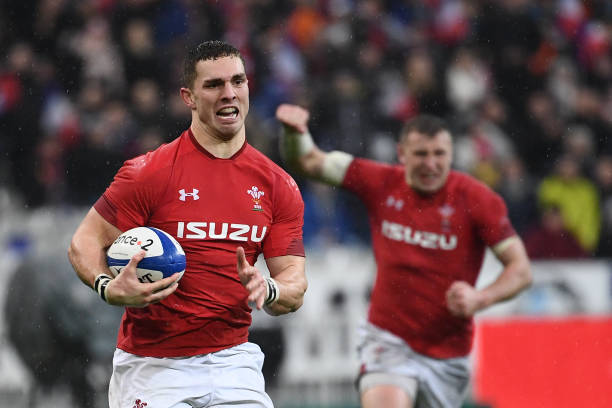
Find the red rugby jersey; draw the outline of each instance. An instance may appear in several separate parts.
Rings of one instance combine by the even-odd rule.
[[[358,195],[364,202],[368,210],[374,255],[377,263],[377,274],[369,308],[369,321],[401,337],[417,352],[436,358],[446,358],[467,355],[471,349],[473,333],[473,320],[453,317],[446,307],[445,293],[453,281],[462,280],[475,285],[484,258],[485,248],[516,234],[507,216],[507,209],[502,199],[484,184],[467,175],[452,170],[444,187],[432,196],[421,195],[406,184],[404,167],[382,164],[363,159],[354,159],[350,166],[343,181],[344,187]]]
[[[233,157],[226,159],[215,158],[198,144],[191,131],[187,130],[171,143],[163,145],[154,151],[125,162],[108,188],[94,206],[103,217],[122,231],[138,226],[150,226],[160,228],[176,238],[186,253],[187,267],[177,290],[162,302],[143,308],[126,308],[119,331],[117,347],[137,355],[162,357],[195,355],[217,351],[245,342],[251,322],[250,308],[247,303],[248,292],[241,284],[237,274],[236,247],[242,246],[250,263],[254,263],[261,252],[267,258],[286,255],[305,256],[302,238],[303,216],[303,202],[296,183],[285,171],[247,143]]]

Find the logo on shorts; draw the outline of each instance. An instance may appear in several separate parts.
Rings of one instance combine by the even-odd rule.
[[[251,189],[247,190],[247,194],[248,194],[252,197],[254,205],[253,206],[252,210],[255,211],[263,211],[263,210],[260,203],[260,198],[266,194],[262,191],[256,186],[252,186]]]
[[[143,408],[147,406],[148,404],[139,399],[136,399],[134,402],[134,406],[131,408]]]

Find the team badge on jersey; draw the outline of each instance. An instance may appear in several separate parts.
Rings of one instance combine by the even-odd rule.
[[[449,231],[451,226],[450,217],[454,214],[455,210],[453,207],[448,204],[444,204],[443,206],[438,209],[439,212],[442,217],[441,224],[442,229],[445,231]]]
[[[263,211],[260,200],[260,198],[266,194],[262,191],[256,186],[252,186],[251,189],[247,190],[247,194],[249,194],[252,198],[254,204],[252,210],[255,211]]]

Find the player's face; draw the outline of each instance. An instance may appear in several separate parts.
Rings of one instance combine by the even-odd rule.
[[[433,193],[441,189],[445,183],[451,168],[452,158],[452,142],[450,134],[446,131],[440,132],[432,137],[413,131],[406,135],[398,145],[398,157],[400,162],[404,165],[406,173],[406,182],[416,190],[423,193]]]
[[[200,122],[207,133],[223,140],[229,140],[243,130],[244,122],[249,110],[249,94],[248,83],[243,63],[239,57],[224,57],[214,60],[198,61],[196,68],[197,75],[192,90],[187,90],[192,102],[191,108],[196,111]]]

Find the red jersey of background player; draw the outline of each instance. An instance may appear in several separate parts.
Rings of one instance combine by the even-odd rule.
[[[446,306],[445,293],[453,281],[465,281],[474,286],[481,268],[486,248],[516,234],[507,216],[506,206],[499,196],[482,183],[464,174],[452,171],[442,189],[431,195],[421,195],[406,184],[403,166],[386,165],[363,159],[353,159],[343,181],[343,186],[360,197],[368,209],[374,254],[377,264],[377,277],[372,293],[368,318],[370,322],[401,337],[417,352],[436,358],[447,358],[467,355],[471,348],[473,333],[472,319],[453,317]]]
[[[236,272],[236,247],[243,246],[249,263],[253,264],[261,252],[267,258],[286,255],[304,256],[302,237],[303,215],[303,202],[295,181],[282,169],[247,143],[230,159],[215,158],[198,144],[191,131],[187,130],[176,140],[142,156],[127,161],[115,177],[113,182],[93,207],[108,221],[122,231],[138,226],[150,226],[162,229],[175,237],[186,252],[187,267],[175,293],[159,303],[143,308],[126,308],[119,331],[117,347],[132,354],[159,357],[196,355],[218,351],[247,341],[251,317],[247,300],[248,292],[242,285]]]

